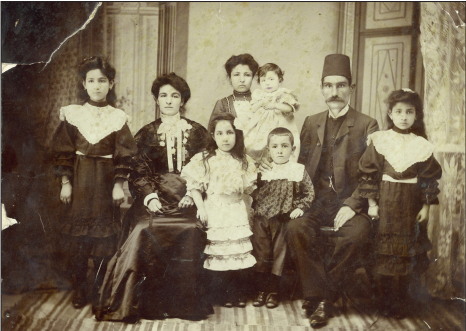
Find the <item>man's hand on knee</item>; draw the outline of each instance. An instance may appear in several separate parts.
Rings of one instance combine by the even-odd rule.
[[[340,227],[341,227],[349,220],[354,217],[356,213],[348,206],[343,206],[338,212],[334,220],[334,225],[335,231],[338,231]]]

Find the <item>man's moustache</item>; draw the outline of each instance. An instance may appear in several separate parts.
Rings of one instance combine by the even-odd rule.
[[[339,98],[330,98],[325,101],[327,102],[332,102],[336,101],[343,102],[343,100]]]

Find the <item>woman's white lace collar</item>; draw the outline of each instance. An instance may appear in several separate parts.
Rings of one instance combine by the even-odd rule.
[[[69,123],[75,126],[88,142],[92,144],[96,144],[108,135],[121,129],[130,117],[123,111],[108,105],[104,107],[96,107],[87,103],[83,105],[70,105],[61,108],[59,116],[61,121],[65,120]]]
[[[290,161],[284,164],[273,164],[273,168],[268,171],[262,172],[262,180],[270,181],[274,180],[285,179],[289,181],[300,182],[303,180],[304,170],[305,172],[305,166],[301,164]]]
[[[185,160],[186,152],[186,145],[189,134],[189,130],[193,127],[185,119],[181,119],[179,111],[177,114],[171,116],[163,114],[161,114],[161,120],[162,122],[157,130],[157,133],[160,146],[166,146],[167,158],[169,172],[173,172],[175,168],[173,161],[172,155],[176,153],[176,161],[177,159],[176,169],[181,173],[183,160]]]
[[[157,134],[167,134],[169,137],[178,135],[182,131],[189,131],[192,127],[186,120],[181,118],[180,113],[176,114],[171,116],[161,114],[161,120],[162,122],[157,130]]]
[[[396,172],[403,172],[415,163],[426,161],[432,154],[434,150],[434,146],[430,142],[423,138],[412,133],[408,134],[404,134],[398,133],[392,130],[386,131],[378,131],[368,136],[368,145],[372,142],[375,148],[379,154],[383,155]]]

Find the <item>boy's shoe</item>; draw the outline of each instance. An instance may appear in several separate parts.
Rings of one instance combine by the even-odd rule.
[[[272,292],[273,293],[269,293],[266,300],[266,307],[270,309],[276,308],[278,305],[279,304],[278,293]]]
[[[266,301],[267,296],[265,292],[261,291],[259,291],[253,302],[253,306],[256,307],[260,307],[264,305]]]
[[[237,300],[237,307],[241,308],[245,308],[247,304],[247,298],[243,295],[244,296],[239,296]]]

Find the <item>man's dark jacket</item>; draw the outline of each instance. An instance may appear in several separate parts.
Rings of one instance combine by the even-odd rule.
[[[376,120],[368,116],[357,111],[350,107],[337,135],[334,150],[333,163],[335,186],[338,197],[343,204],[348,206],[357,213],[361,212],[364,205],[367,206],[367,202],[360,198],[356,194],[352,196],[353,192],[357,189],[359,176],[358,171],[359,160],[367,147],[366,143],[368,135],[378,130],[378,125]],[[314,178],[321,156],[325,133],[326,121],[329,115],[329,110],[307,117],[303,125],[300,138],[301,140],[301,147],[298,162],[304,165],[310,177]]]

